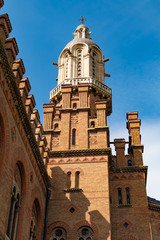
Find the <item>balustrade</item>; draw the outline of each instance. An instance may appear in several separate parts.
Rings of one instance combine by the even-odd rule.
[[[80,84],[87,84],[85,83],[96,86],[97,87],[101,90],[111,95],[112,93],[112,92],[111,88],[110,88],[101,82],[91,77],[87,78],[87,77],[83,78],[76,78],[66,79],[63,81],[56,87],[50,92],[50,99],[51,99],[58,94],[61,90],[61,86],[64,85],[69,85],[76,86]]]

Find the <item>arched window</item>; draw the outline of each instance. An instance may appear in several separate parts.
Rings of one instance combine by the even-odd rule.
[[[120,188],[118,188],[118,202],[120,206],[122,203],[122,189]]]
[[[30,240],[35,240],[37,239],[37,235],[38,221],[38,202],[35,198],[34,204],[33,202],[32,212],[32,216],[30,228]]]
[[[81,227],[78,231],[77,234],[77,238],[75,239],[80,240],[93,240],[94,234],[93,230],[89,227],[87,226],[83,226],[85,227]]]
[[[16,238],[17,229],[18,223],[19,211],[21,199],[22,187],[22,179],[20,169],[18,164],[16,164],[16,166],[14,176],[12,191],[11,195],[10,206],[9,214],[8,219],[7,230],[6,234],[9,238],[10,239],[15,240]]]
[[[82,38],[82,28],[80,31],[80,38]]]
[[[77,107],[77,103],[73,103],[73,108],[76,109]]]
[[[68,64],[69,58],[67,53],[66,58],[66,68],[65,77],[68,78]]]
[[[128,160],[128,166],[132,166],[132,160]]]
[[[82,73],[82,51],[80,50],[78,50],[77,57],[77,76],[80,77],[81,77]]]
[[[80,172],[78,170],[75,174],[75,188],[78,189],[79,189],[79,182]]]
[[[97,53],[93,52],[92,57],[92,74],[94,78],[96,74],[95,73],[95,60],[96,62],[95,58],[96,54]]]
[[[66,185],[67,189],[69,189],[71,188],[71,172],[67,172],[67,185],[66,183],[67,187]]]
[[[59,126],[58,123],[55,123],[54,128],[54,130],[58,130]]]
[[[62,227],[58,227],[56,228],[52,231],[52,232],[50,236],[50,240],[67,240],[67,234],[65,230],[66,229],[60,228]]]
[[[130,190],[127,186],[126,191],[126,196],[127,204],[130,204]]]
[[[72,145],[76,145],[76,129],[73,129],[72,132]]]
[[[95,128],[95,122],[93,121],[91,121],[91,128]]]
[[[87,30],[85,30],[85,38],[87,38]]]

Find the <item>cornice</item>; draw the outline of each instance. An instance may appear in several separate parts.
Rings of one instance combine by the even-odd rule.
[[[147,171],[148,167],[146,166],[128,166],[124,167],[111,167],[110,170],[111,173],[121,173],[136,172],[145,172],[143,173],[147,174]]]
[[[83,192],[83,190],[81,189],[72,188],[68,189],[64,189],[64,192],[68,193],[71,192]]]
[[[51,151],[50,153],[50,157],[58,158],[60,157],[64,158],[62,157],[68,157],[85,156],[92,156],[109,155],[110,157],[111,152],[111,148],[105,148],[103,149],[90,149],[76,150],[72,150],[56,151]]]
[[[160,212],[160,205],[155,203],[148,202],[148,206],[149,210],[156,211],[156,212]]]
[[[26,111],[21,98],[20,92],[16,84],[15,78],[13,73],[10,67],[6,53],[2,43],[0,39],[0,65],[2,69],[5,79],[9,89],[10,93],[12,97],[12,101],[13,101],[17,110],[17,112],[19,116],[19,118],[22,124],[27,138],[32,150],[33,154],[35,158],[40,171],[42,177],[47,188],[48,187],[50,186],[50,183],[47,172],[46,170],[38,147],[31,127],[30,122],[26,113]]]
[[[47,129],[45,131],[44,129],[44,134],[51,134],[56,133],[60,134],[61,130]]]
[[[80,108],[73,109],[71,108],[67,108],[59,109],[60,112],[72,112],[79,111],[77,112],[84,111],[82,112],[86,111],[90,111],[90,108],[88,107],[82,107]]]
[[[144,150],[144,145],[140,144],[138,145],[131,145],[131,148],[136,149],[142,149],[142,153]]]

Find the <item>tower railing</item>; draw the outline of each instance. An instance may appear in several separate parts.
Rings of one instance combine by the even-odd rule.
[[[112,91],[111,88],[110,88],[103,83],[99,81],[94,78],[90,77],[82,77],[84,78],[80,77],[82,78],[71,78],[63,80],[59,85],[52,90],[50,92],[50,99],[51,99],[58,94],[61,90],[61,86],[64,85],[69,85],[76,86],[80,84],[88,84],[96,86],[98,88],[106,93],[110,95],[112,95]]]

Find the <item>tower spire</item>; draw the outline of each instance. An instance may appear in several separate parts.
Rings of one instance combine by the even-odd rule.
[[[84,21],[88,20],[82,16],[81,15],[80,19],[78,19],[79,22],[80,20],[83,25]]]

